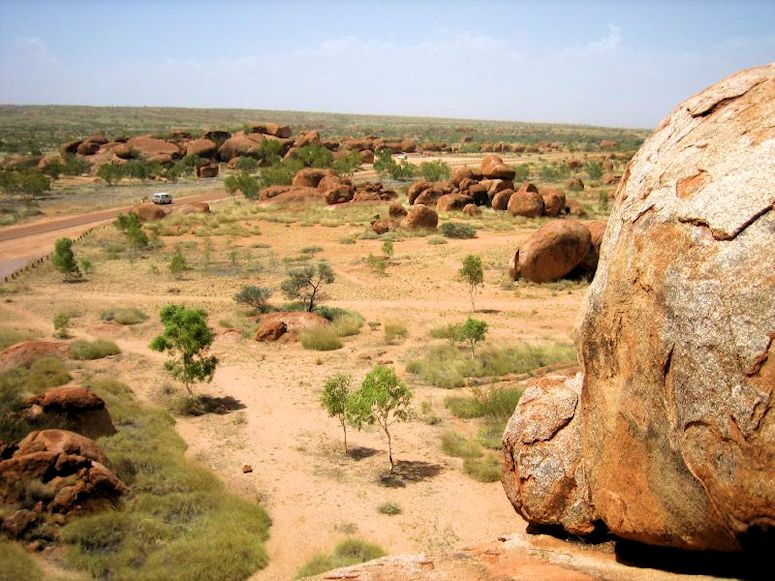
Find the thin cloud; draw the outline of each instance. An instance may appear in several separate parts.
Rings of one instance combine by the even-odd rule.
[[[586,48],[586,52],[593,53],[610,52],[614,51],[620,47],[622,39],[621,28],[614,24],[608,23],[608,34],[598,40],[589,43]]]

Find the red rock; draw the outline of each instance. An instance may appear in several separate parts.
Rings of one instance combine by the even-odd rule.
[[[325,205],[325,196],[314,187],[281,186],[286,190],[273,196],[265,201],[265,203],[279,204],[288,203],[320,204]]]
[[[568,219],[550,221],[540,228],[519,248],[517,262],[518,271],[521,276],[530,281],[540,283],[555,281],[570,273],[582,260],[589,250],[591,243],[591,236],[589,231],[584,225],[577,221]]]
[[[293,186],[298,187],[303,187],[316,188],[322,179],[327,176],[336,176],[335,172],[329,169],[315,168],[305,168],[298,171],[294,177],[292,183]]]
[[[230,133],[228,131],[220,130],[210,130],[205,133],[201,138],[209,140],[219,145],[226,141],[230,137]]]
[[[146,135],[131,138],[125,143],[129,148],[134,151],[141,157],[145,159],[150,159],[156,156],[162,155],[166,155],[173,159],[177,159],[182,157],[183,152],[177,145],[151,136]]]
[[[261,341],[275,341],[282,337],[285,339],[296,339],[300,331],[316,327],[330,325],[329,321],[317,313],[303,312],[276,312],[262,315],[259,320],[259,326],[256,335],[256,340]]]
[[[544,202],[536,187],[532,184],[523,184],[523,186],[509,198],[508,207],[507,209],[512,216],[535,217],[541,216],[544,212]]]
[[[288,328],[286,323],[280,320],[272,320],[261,323],[256,332],[255,340],[261,342],[274,342],[287,333]]]
[[[479,216],[482,212],[480,207],[472,203],[468,203],[463,209],[463,213],[470,216]]]
[[[353,200],[355,193],[353,186],[345,184],[343,184],[325,191],[325,199],[327,204],[331,205],[345,203]]]
[[[84,156],[89,156],[93,155],[98,152],[100,148],[100,144],[96,143],[92,141],[84,141],[78,146],[77,150],[77,154]]]
[[[176,213],[179,213],[185,215],[190,214],[201,213],[205,214],[210,213],[210,205],[206,202],[192,202],[183,205],[176,209]]]
[[[408,153],[414,153],[417,149],[417,145],[415,140],[411,139],[405,139],[400,142],[400,147],[401,151]]]
[[[583,217],[587,215],[587,213],[583,205],[579,201],[570,198],[566,198],[565,205],[563,210],[564,214],[566,214],[578,217]]]
[[[47,341],[25,341],[8,347],[0,352],[0,369],[5,370],[15,367],[28,367],[37,360],[44,357],[56,357],[60,359],[64,359],[68,356],[69,348],[68,343]]]
[[[132,207],[131,212],[137,215],[140,220],[144,222],[149,221],[154,221],[162,219],[167,215],[167,210],[163,209],[160,205],[149,203],[141,204]]]
[[[268,200],[277,196],[285,193],[292,189],[292,186],[269,186],[259,191],[259,200]]]
[[[582,274],[588,275],[594,275],[597,269],[602,241],[603,236],[608,222],[598,220],[586,224],[591,236],[591,245],[589,250],[580,264],[579,268]]]
[[[185,147],[186,155],[195,155],[201,157],[215,157],[218,152],[218,145],[212,140],[204,138],[193,140],[187,143]]]
[[[435,230],[438,225],[438,215],[435,210],[421,204],[414,204],[407,215],[401,222],[401,226],[406,229],[420,229]]]
[[[286,125],[281,125],[269,122],[254,124],[251,128],[252,133],[259,134],[266,134],[281,138],[290,138],[292,134],[290,127]]]
[[[55,454],[77,455],[107,465],[108,460],[101,448],[92,440],[77,433],[64,430],[52,429],[30,432],[21,442],[19,442],[18,449],[14,455],[15,458],[38,452],[47,452]]]
[[[619,183],[621,176],[612,174],[603,174],[601,181],[604,185],[615,185]]]
[[[235,157],[241,156],[258,158],[259,156],[261,143],[267,138],[260,134],[246,134],[243,132],[237,132],[232,136],[225,140],[218,150],[219,156],[222,161],[228,161]]]
[[[410,205],[414,204],[416,199],[423,191],[432,187],[431,183],[424,180],[417,180],[408,186],[406,194],[407,194],[407,198]]]
[[[371,228],[376,234],[381,235],[386,233],[394,228],[394,223],[390,220],[378,219],[371,222]]]
[[[64,157],[69,154],[76,154],[79,147],[83,141],[81,140],[72,140],[64,143],[60,145],[59,150],[62,157]]]
[[[198,178],[213,178],[219,176],[219,165],[216,163],[208,165],[198,166],[196,169],[196,174]]]
[[[484,177],[490,179],[498,179],[513,180],[516,174],[514,168],[503,163],[503,159],[496,155],[488,155],[483,158],[481,165],[481,170]]]
[[[562,213],[565,207],[566,199],[564,192],[553,188],[541,188],[540,193],[544,203],[544,215],[552,217],[556,217]]]
[[[614,149],[618,148],[619,145],[617,141],[613,140],[602,140],[601,139],[600,144],[601,149]]]
[[[244,464],[242,467],[242,472],[245,473],[251,473],[254,471],[253,470],[252,466],[248,464]]]
[[[317,185],[318,190],[324,193],[329,190],[339,187],[345,184],[347,185],[351,185],[350,180],[345,180],[339,176],[334,174],[330,174],[328,175],[324,175],[320,180]]]
[[[25,509],[19,509],[9,516],[2,520],[2,529],[12,538],[21,538],[24,533],[31,527],[37,523],[38,519],[38,515],[34,511]]]
[[[583,191],[585,187],[583,182],[580,178],[574,177],[567,182],[566,187],[571,191]]]
[[[461,211],[468,205],[474,205],[474,201],[472,197],[461,194],[446,194],[438,198],[436,205],[438,211],[448,212],[449,211]]]
[[[508,189],[500,191],[493,196],[491,203],[491,207],[495,210],[502,211],[506,211],[508,208],[508,204],[511,197],[515,192]]]
[[[440,198],[445,194],[443,190],[435,187],[431,187],[424,190],[414,199],[414,204],[417,204],[427,206],[435,206]]]
[[[310,130],[310,131],[302,133],[295,139],[293,146],[299,148],[314,144],[320,144],[320,136],[318,130]]]

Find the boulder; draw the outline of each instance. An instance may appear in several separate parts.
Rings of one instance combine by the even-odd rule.
[[[414,204],[416,199],[423,191],[432,187],[431,183],[424,180],[418,180],[409,185],[406,192],[407,198],[410,205]]]
[[[19,442],[18,449],[14,454],[14,458],[37,452],[48,452],[56,454],[77,455],[102,464],[108,464],[108,458],[101,449],[93,440],[74,432],[56,429],[47,429],[30,433]]]
[[[514,168],[503,163],[503,159],[496,155],[485,155],[481,164],[481,171],[484,177],[488,179],[498,179],[513,180],[516,174],[516,172]]]
[[[580,177],[574,177],[569,180],[566,184],[567,189],[571,191],[582,191],[586,188],[583,182]]]
[[[494,195],[491,201],[491,207],[495,210],[502,211],[506,211],[508,208],[509,201],[511,197],[515,192],[508,189],[500,191]]]
[[[384,234],[388,232],[394,228],[394,223],[392,220],[380,219],[376,219],[371,222],[371,227],[374,232],[378,235]]]
[[[326,204],[325,196],[314,187],[280,186],[275,187],[282,190],[276,193],[268,188],[261,191],[266,195],[270,193],[275,194],[266,199],[266,203],[279,204],[287,203]]]
[[[331,189],[337,188],[345,184],[351,185],[348,180],[345,180],[339,176],[334,174],[325,175],[321,178],[316,187],[320,191],[324,193]]]
[[[259,199],[263,201],[264,200],[268,200],[277,196],[285,193],[292,189],[292,186],[285,186],[277,185],[275,186],[271,186],[264,188],[259,191]]]
[[[100,149],[100,144],[92,141],[83,141],[77,148],[77,154],[84,156],[90,156],[96,154]]]
[[[158,156],[169,156],[170,159],[177,159],[182,157],[183,152],[177,145],[148,135],[130,138],[126,143],[127,147],[135,152],[144,159],[150,160]]]
[[[202,138],[212,141],[218,145],[222,144],[230,137],[230,133],[228,131],[220,130],[211,130],[203,134]]]
[[[482,180],[482,171],[465,166],[461,168],[457,168],[452,172],[452,176],[450,180],[455,186],[461,187],[463,180],[470,180],[474,182]]]
[[[218,145],[212,139],[201,138],[194,140],[188,142],[185,147],[186,155],[195,155],[201,157],[211,158],[216,156],[218,152]]]
[[[607,225],[606,221],[597,220],[585,224],[590,232],[591,238],[591,245],[589,250],[581,262],[578,267],[580,275],[594,275],[598,266],[600,250],[604,233]]]
[[[58,426],[92,439],[114,434],[116,430],[113,425],[111,417],[105,405],[104,400],[87,388],[75,386],[65,386],[48,389],[44,394],[30,398],[24,402],[57,422]]]
[[[417,204],[429,206],[435,206],[437,202],[445,193],[442,189],[435,187],[430,187],[430,188],[423,190],[415,199],[413,204]]]
[[[586,209],[584,207],[582,203],[574,199],[566,198],[565,203],[563,210],[563,213],[569,215],[579,217],[583,217],[587,215]]]
[[[364,150],[360,152],[361,162],[365,164],[370,164],[374,163],[375,155],[372,150]]]
[[[552,217],[556,217],[562,213],[565,207],[566,199],[564,192],[553,188],[541,188],[540,193],[544,203],[544,215]]]
[[[150,203],[146,203],[133,206],[131,212],[137,215],[140,220],[144,222],[149,221],[154,221],[162,219],[167,215],[167,211],[159,205]]]
[[[605,185],[617,185],[621,179],[621,176],[610,173],[605,173],[601,179],[601,183]]]
[[[35,511],[26,509],[19,509],[7,517],[2,520],[2,530],[12,538],[22,538],[25,532],[32,527],[38,522],[39,516]]]
[[[468,205],[475,205],[472,197],[465,195],[464,194],[452,194],[446,194],[439,197],[436,203],[437,210],[445,212],[452,211],[461,211]]]
[[[274,136],[280,138],[290,138],[292,134],[291,128],[286,125],[281,125],[269,122],[256,124],[251,127],[251,132],[255,134],[264,134]]]
[[[585,468],[596,512],[616,536],[644,543],[696,550],[771,550],[775,521],[775,278],[772,250],[775,244],[775,64],[739,71],[677,106],[644,143],[622,178],[603,243],[599,268],[580,313],[577,341],[585,373],[581,410]]]
[[[582,426],[580,408],[582,377],[580,373],[571,378],[555,375],[543,376],[525,389],[503,435],[503,454],[502,483],[507,496],[517,512],[530,523],[536,525],[561,527],[571,535],[587,535],[594,531],[596,517],[584,468],[581,434]]]
[[[396,202],[389,205],[388,211],[390,218],[397,219],[402,218],[408,214],[407,210],[400,204],[400,203]]]
[[[204,165],[196,167],[196,174],[198,178],[213,178],[219,176],[219,166],[216,162],[212,164]]]
[[[509,199],[508,205],[507,209],[512,216],[535,217],[541,216],[544,212],[544,201],[537,189],[533,184],[523,184]]]
[[[303,312],[281,312],[269,313],[261,316],[259,320],[259,324],[256,336],[256,341],[273,341],[283,337],[285,340],[298,338],[298,333],[303,330],[315,327],[324,326],[331,323],[319,314],[302,311]]]
[[[8,347],[0,352],[0,370],[7,370],[14,367],[29,367],[37,360],[44,357],[56,357],[60,359],[67,358],[69,350],[69,345],[63,342],[43,341],[25,341]]]
[[[469,216],[477,216],[481,215],[482,211],[479,205],[477,205],[472,203],[466,204],[463,209],[463,213]]]
[[[315,130],[309,130],[311,131],[304,132],[298,135],[293,144],[293,146],[299,148],[314,144],[320,144],[320,136],[319,131]]]
[[[570,219],[549,221],[531,235],[529,239],[519,248],[516,262],[517,274],[530,281],[540,283],[555,281],[570,273],[581,261],[590,249],[591,243],[591,236],[589,230],[580,222]]]
[[[183,214],[183,215],[200,213],[205,214],[210,213],[210,205],[206,202],[192,202],[183,205],[176,209],[176,213]]]
[[[79,147],[84,140],[72,140],[64,143],[60,145],[59,150],[62,157],[63,157],[69,154],[76,154]]]
[[[336,176],[335,172],[329,169],[317,168],[305,168],[298,171],[294,177],[291,186],[300,187],[318,188],[317,187],[322,179],[327,176]]]
[[[342,184],[336,187],[328,189],[325,193],[325,200],[327,204],[331,205],[345,203],[353,200],[355,190],[353,186],[345,184]]]
[[[269,320],[260,324],[256,332],[255,340],[261,342],[274,342],[287,333],[288,329],[287,324],[281,320]]]
[[[246,134],[241,131],[235,134],[224,141],[218,150],[218,154],[221,160],[227,162],[233,158],[242,156],[258,158],[260,151],[260,144],[266,138],[260,134]]]
[[[613,140],[601,140],[600,143],[600,148],[609,150],[618,148],[619,145],[617,141]]]
[[[402,220],[401,225],[403,228],[411,230],[420,229],[435,230],[438,225],[438,215],[435,210],[421,204],[415,204],[409,211],[406,217]]]

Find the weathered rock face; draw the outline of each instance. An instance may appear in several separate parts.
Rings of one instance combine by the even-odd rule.
[[[316,188],[323,179],[328,176],[334,176],[335,174],[332,170],[317,168],[305,168],[298,171],[294,177],[292,182],[292,186]]]
[[[43,341],[25,341],[8,347],[0,352],[0,370],[3,370],[18,366],[29,367],[35,361],[43,357],[56,357],[60,359],[66,358],[68,353],[69,348],[68,344],[63,342]]]
[[[560,215],[565,207],[566,197],[562,191],[551,188],[541,188],[540,193],[544,203],[544,215],[553,217]]]
[[[585,371],[582,405],[586,467],[595,509],[615,535],[647,543],[695,549],[735,550],[772,536],[775,525],[775,414],[772,409],[775,386],[775,266],[772,252],[775,236],[775,64],[736,73],[678,106],[660,125],[631,162],[621,181],[601,252],[601,263],[579,319],[578,343]]]
[[[96,443],[90,439],[74,432],[56,429],[48,429],[30,433],[19,442],[17,451],[14,456],[16,457],[39,452],[48,452],[60,454],[77,455],[102,464],[107,464],[108,460],[104,453]]]
[[[591,236],[589,230],[580,222],[570,219],[561,219],[547,223],[534,233],[520,248],[515,259],[516,267],[516,272],[528,280],[540,283],[553,281],[561,278],[571,272],[582,260],[588,252],[591,246]]]
[[[95,438],[116,433],[111,417],[102,399],[89,389],[77,386],[65,386],[50,389],[41,395],[30,398],[26,403],[32,406],[36,412],[57,418],[60,426],[89,438]]]
[[[516,410],[506,427],[503,438],[504,454],[502,481],[505,491],[515,510],[532,524],[561,526],[568,532],[575,535],[585,535],[594,531],[595,517],[582,459],[581,418],[579,413],[582,378],[580,373],[572,378],[553,375],[539,379],[523,393]]]
[[[446,194],[438,198],[436,205],[439,211],[449,211],[462,210],[466,206],[474,203],[474,199],[469,196],[461,194]]]
[[[167,215],[167,211],[158,205],[150,203],[146,204],[140,204],[132,207],[131,212],[137,215],[141,221],[155,221],[163,218]]]
[[[507,210],[514,216],[535,217],[541,216],[544,212],[544,202],[542,197],[533,184],[525,184],[509,198]]]
[[[510,198],[515,192],[512,190],[502,190],[494,195],[491,202],[491,206],[494,210],[503,211],[507,210]]]

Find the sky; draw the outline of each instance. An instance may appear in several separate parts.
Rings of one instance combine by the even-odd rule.
[[[111,0],[0,0],[0,103],[139,106],[215,107],[466,118],[652,128],[679,102],[737,70],[775,61],[775,1],[570,1],[548,0],[534,2],[395,0],[325,1]]]

